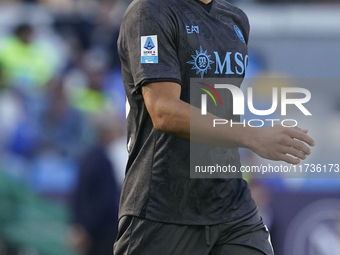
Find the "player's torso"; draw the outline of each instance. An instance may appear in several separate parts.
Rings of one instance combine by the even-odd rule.
[[[249,192],[244,182],[238,179],[234,179],[227,182],[217,179],[198,180],[190,178],[189,166],[190,162],[190,143],[180,139],[153,129],[152,123],[144,105],[142,94],[134,92],[136,83],[130,76],[131,71],[127,65],[125,86],[131,107],[128,117],[130,158],[127,168],[127,177],[124,184],[121,203],[121,215],[126,214],[136,215],[154,220],[182,224],[212,224],[236,218],[254,209]],[[156,63],[162,63],[162,68],[169,68],[163,63],[166,56],[164,48],[157,53],[156,49],[162,47],[161,43],[165,41],[167,46],[176,45],[177,57],[173,62],[179,62],[182,87],[181,100],[189,102],[190,78],[243,78],[245,73],[248,59],[244,25],[238,15],[234,13],[235,7],[228,4],[223,0],[215,0],[209,14],[195,0],[158,0],[163,2],[156,8],[165,16],[155,15],[160,19],[164,18],[167,22],[159,22],[166,27],[166,39],[172,36],[171,40],[165,40],[165,36],[157,35],[159,27],[155,26],[146,34],[142,35],[141,45],[141,63],[158,71]],[[148,5],[156,0],[143,0]],[[229,163],[239,164],[238,158]],[[132,12],[132,16],[140,14]],[[136,52],[140,49],[130,49]],[[155,10],[154,7],[146,10]],[[156,20],[147,19],[148,22]],[[142,59],[145,52],[146,58]]]

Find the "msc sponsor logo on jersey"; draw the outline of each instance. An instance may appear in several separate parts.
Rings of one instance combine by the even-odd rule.
[[[191,55],[192,59],[193,60],[186,62],[193,65],[192,68],[192,70],[196,70],[196,74],[200,74],[202,79],[205,73],[206,75],[209,68],[210,70],[211,68],[211,64],[215,63],[213,62],[215,61],[210,60],[211,57],[212,56],[207,54],[207,51],[204,51],[200,45],[200,51],[197,51],[196,49],[196,55]]]
[[[192,34],[195,33],[199,34],[199,26],[186,26],[186,30],[188,34]]]
[[[192,70],[196,70],[196,74],[200,74],[202,79],[209,69],[215,69],[214,74],[234,74],[241,75],[245,74],[246,69],[248,62],[248,55],[244,56],[242,53],[236,52],[226,52],[222,59],[217,51],[212,52],[214,53],[215,61],[211,60],[212,55],[208,55],[207,51],[204,51],[200,45],[200,51],[196,51],[196,55],[192,55],[192,60],[187,62],[188,64],[192,64]],[[232,65],[232,61],[235,62],[235,65]]]
[[[150,36],[142,36],[141,39],[141,63],[158,63],[158,46],[157,35],[152,35]]]
[[[239,39],[244,43],[245,43],[245,40],[243,35],[241,31],[237,25],[234,25],[234,29]]]

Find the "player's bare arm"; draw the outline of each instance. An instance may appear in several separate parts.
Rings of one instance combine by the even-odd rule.
[[[181,87],[179,84],[171,82],[161,82],[157,83],[150,83],[142,87],[142,92],[146,107],[151,117],[154,127],[158,130],[178,137],[185,140],[197,142],[212,143],[210,145],[230,147],[242,147],[251,149],[260,156],[272,160],[279,160],[294,164],[299,164],[301,160],[306,159],[306,155],[310,155],[311,151],[307,145],[314,146],[315,142],[311,137],[307,135],[307,130],[303,130],[299,128],[286,128],[279,125],[273,127],[263,128],[245,127],[241,125],[232,127],[225,125],[212,128],[211,124],[216,117],[212,114],[205,116],[203,122],[199,109],[194,107],[180,99]],[[191,119],[191,130],[190,127],[190,115],[195,117]],[[206,120],[210,117],[210,121]]]

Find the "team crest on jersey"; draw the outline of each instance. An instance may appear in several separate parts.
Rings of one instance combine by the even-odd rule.
[[[241,31],[237,25],[234,25],[234,29],[239,39],[244,43],[245,43],[245,40],[243,35]]]
[[[152,35],[150,36],[142,36],[141,39],[141,63],[158,63],[158,46],[157,35]]]
[[[205,73],[206,75],[209,68],[210,70],[211,68],[211,64],[215,62],[211,60],[210,61],[211,55],[207,55],[207,51],[204,51],[200,45],[200,51],[197,51],[196,49],[196,55],[191,55],[192,58],[194,58],[186,63],[191,64],[193,65],[191,69],[194,70],[196,70],[196,74],[200,74],[202,79]]]

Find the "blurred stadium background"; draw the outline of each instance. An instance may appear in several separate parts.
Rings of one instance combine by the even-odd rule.
[[[0,255],[43,255],[110,254],[112,250],[102,252],[100,247],[110,247],[114,235],[116,220],[117,203],[127,155],[125,148],[125,99],[116,47],[116,42],[123,13],[130,1],[108,0],[44,0],[38,1],[0,0]],[[311,78],[320,79],[320,86],[313,87],[314,106],[323,118],[319,121],[315,120],[309,128],[318,145],[314,151],[311,163],[339,164],[340,124],[340,64],[340,1],[312,0],[234,0],[234,4],[241,7],[249,16],[251,27],[249,50],[250,59],[248,74],[250,81],[259,77]],[[269,179],[249,179],[252,191],[266,223],[271,230],[274,247],[277,255],[329,255],[340,254],[340,179],[290,178],[273,178]],[[251,164],[260,160],[243,150],[243,164]],[[322,84],[322,79],[327,79],[326,85]]]

